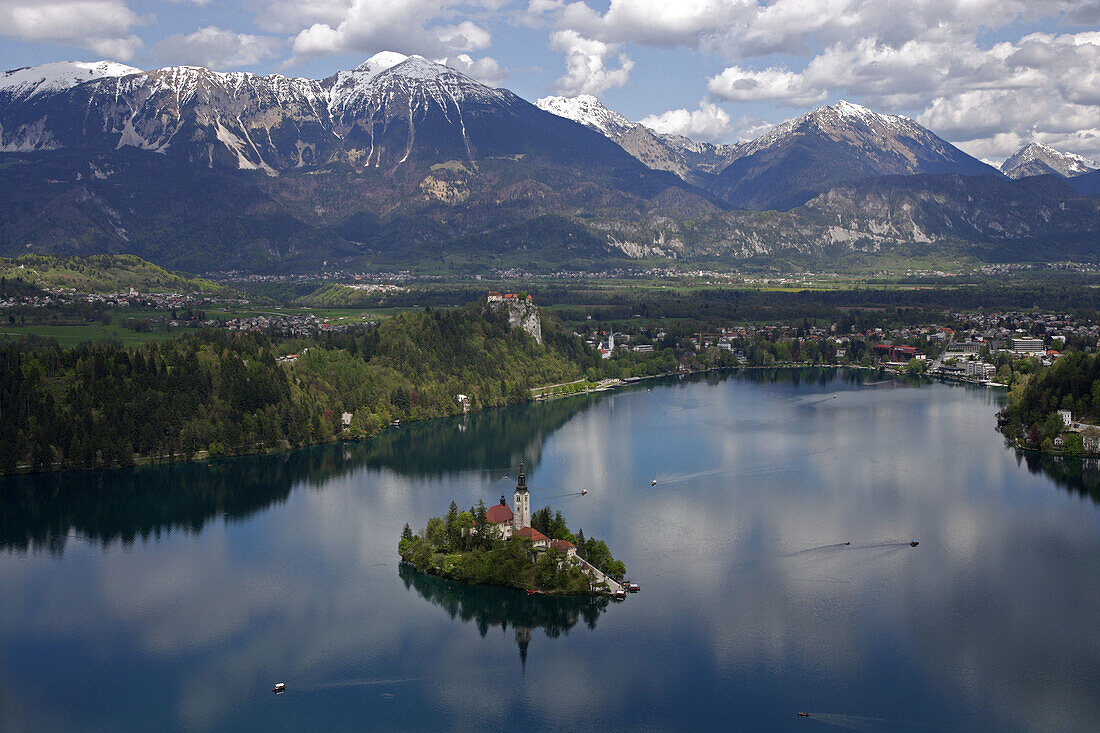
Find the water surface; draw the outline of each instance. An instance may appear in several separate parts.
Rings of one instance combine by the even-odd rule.
[[[997,393],[959,386],[903,383],[863,386],[877,378],[837,371],[782,371],[643,383],[630,389],[405,426],[370,441],[268,456],[123,471],[9,478],[0,485],[0,728],[11,730],[475,729],[521,725],[542,729],[644,729],[1061,730],[1100,730],[1100,636],[1094,628],[1100,601],[1100,468],[1019,456],[994,432]],[[505,589],[471,588],[400,569],[394,548],[404,522],[419,526],[449,505],[499,501],[521,459],[527,463],[534,505],[561,508],[572,528],[606,540],[644,590],[624,601],[531,598]],[[288,693],[271,695],[273,682],[286,681]]]

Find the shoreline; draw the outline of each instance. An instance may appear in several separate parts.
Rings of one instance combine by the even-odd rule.
[[[246,450],[239,447],[213,457],[208,450],[201,450],[190,456],[179,454],[133,457],[133,464],[92,467],[84,467],[56,465],[45,471],[33,471],[25,464],[6,474],[0,474],[0,480],[6,476],[18,476],[72,472],[111,471],[139,467],[229,459],[263,455],[273,455],[326,444],[371,440],[375,438],[388,428],[384,427],[374,435],[353,436],[334,436],[330,439],[307,443],[299,446],[281,445],[269,448]],[[889,372],[892,377],[910,376],[879,367],[858,365],[814,364],[791,362],[765,366],[738,365],[734,366],[719,366],[693,370],[678,370],[664,373],[634,377],[603,380],[594,388],[564,394],[538,395],[518,404],[525,404],[609,391],[648,380],[725,371],[822,368],[829,369],[849,369],[874,372],[883,371]],[[984,386],[979,383],[922,374],[911,376],[925,377],[947,383],[968,384]],[[466,412],[449,415],[407,420],[402,420],[402,424],[423,422],[428,420],[454,418]],[[493,405],[479,408],[473,412],[481,412],[510,405]]]
[[[439,578],[446,581],[460,583],[469,587],[491,587],[509,589],[531,597],[536,596],[568,597],[579,598],[585,597],[598,598],[615,598],[610,591],[575,592],[530,588],[514,585],[505,585],[494,583],[471,582],[451,577],[435,572],[430,568],[422,571],[417,569],[411,561],[401,558],[399,563],[413,571],[421,574]]]

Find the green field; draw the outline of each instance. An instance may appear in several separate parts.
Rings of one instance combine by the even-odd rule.
[[[4,327],[0,332],[0,337],[17,339],[31,334],[56,339],[64,346],[71,346],[87,341],[99,341],[116,340],[128,345],[139,345],[143,343],[170,339],[186,329],[177,329],[170,331],[139,333],[114,324],[108,325],[96,322],[85,325],[29,325],[22,327]]]
[[[71,346],[87,341],[97,341],[117,340],[127,345],[138,345],[148,342],[165,340],[196,330],[189,327],[139,332],[124,327],[123,323],[128,319],[171,319],[171,311],[164,309],[118,309],[111,312],[112,318],[111,324],[94,321],[83,324],[58,325],[46,323],[28,323],[24,326],[0,325],[0,338],[20,338],[31,334],[56,339],[64,346]],[[247,307],[237,308],[194,308],[203,311],[206,318],[224,321],[263,315],[272,316],[282,315],[289,316],[310,313],[332,324],[358,324],[386,319],[405,308],[374,308],[366,309],[344,308],[305,308]]]

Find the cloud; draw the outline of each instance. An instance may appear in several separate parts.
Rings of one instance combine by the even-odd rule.
[[[278,56],[286,43],[280,38],[236,33],[230,30],[209,26],[198,30],[188,35],[174,35],[161,40],[153,49],[154,55],[171,63],[203,66],[212,69],[229,71],[253,65]]]
[[[457,70],[483,83],[493,86],[500,86],[511,75],[512,71],[501,67],[498,61],[491,57],[486,56],[475,60],[468,54],[463,53],[451,58],[442,58],[438,62]]]
[[[618,68],[608,66],[608,58],[617,52],[619,45],[586,38],[573,30],[554,32],[550,38],[550,49],[565,54],[566,74],[557,80],[554,87],[560,94],[573,95],[583,93],[598,95],[610,88],[625,86],[635,63],[625,54],[618,52]]]
[[[439,41],[457,50],[469,51],[483,49],[489,46],[491,42],[491,35],[487,30],[469,21],[465,21],[457,25],[451,26],[439,26],[433,29]]]
[[[1032,33],[1017,40],[997,42],[983,49],[974,38],[914,39],[894,46],[871,37],[832,45],[813,57],[800,69],[773,67],[757,71],[738,65],[730,66],[709,80],[708,89],[716,99],[738,102],[772,101],[791,106],[809,106],[843,94],[885,112],[912,112],[919,122],[947,139],[968,142],[967,150],[988,158],[1007,157],[1016,141],[1059,139],[1076,143],[1071,151],[1093,156],[1100,153],[1093,134],[1067,135],[1100,128],[1100,32],[1090,31],[1073,34]]]
[[[89,49],[109,59],[131,60],[143,42],[131,30],[143,22],[122,0],[0,0],[0,36],[22,41],[55,43]]]
[[[728,101],[749,102],[768,100],[777,100],[791,104],[805,104],[819,102],[825,99],[826,95],[824,90],[813,88],[804,75],[774,67],[757,71],[745,69],[737,65],[727,68],[708,81],[708,89],[714,96]]]
[[[462,3],[457,0],[353,0],[349,3],[322,2],[319,8],[299,8],[283,0],[279,0],[270,7],[279,16],[266,22],[273,28],[293,27],[295,20],[316,19],[309,27],[299,30],[294,38],[292,63],[321,56],[345,53],[371,54],[380,50],[392,50],[404,53],[438,56],[487,48],[491,43],[491,33],[484,27],[467,19],[455,24],[435,23],[453,17],[460,7],[468,11],[471,3]],[[494,0],[483,0],[482,5],[495,6]]]
[[[664,0],[611,0],[606,12],[600,13],[583,2],[555,3],[537,0],[529,3],[528,14],[541,17],[553,16],[559,28],[575,30],[588,36],[613,43],[627,42],[656,47],[697,47],[703,40],[732,26],[743,25],[757,9],[753,0],[679,0],[675,3]]]
[[[676,134],[698,140],[719,141],[727,139],[731,130],[730,125],[730,115],[719,106],[711,102],[703,101],[698,110],[677,109],[669,110],[658,115],[650,115],[639,121],[644,125],[658,132]]]

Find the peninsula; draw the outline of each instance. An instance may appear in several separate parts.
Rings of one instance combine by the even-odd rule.
[[[419,534],[414,533],[406,522],[398,547],[401,558],[419,571],[471,584],[496,585],[524,589],[531,593],[625,596],[623,581],[626,566],[613,558],[606,544],[593,538],[585,539],[582,529],[573,535],[559,512],[552,512],[549,506],[532,513],[530,493],[521,463],[511,508],[502,493],[499,503],[487,508],[482,500],[468,511],[460,511],[453,500],[445,517],[433,517]]]

